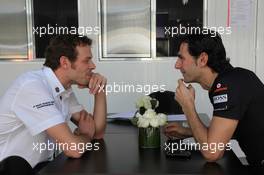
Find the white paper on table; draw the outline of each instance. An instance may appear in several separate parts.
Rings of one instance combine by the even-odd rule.
[[[121,119],[126,120],[126,119],[128,120],[134,117],[136,111],[131,111],[127,112],[124,112],[111,115],[110,115],[106,118],[111,119]],[[173,115],[168,115],[167,118],[168,116],[168,121],[185,121],[187,120],[185,115],[183,114],[175,114]]]
[[[118,113],[111,115],[110,115],[106,118],[111,119],[130,119],[134,117],[136,111],[129,111],[131,112],[126,112]]]
[[[175,114],[173,115],[168,115],[168,121],[186,121],[187,120],[185,115],[183,114]]]

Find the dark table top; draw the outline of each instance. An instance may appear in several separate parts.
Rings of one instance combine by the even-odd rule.
[[[133,126],[128,122],[122,121],[113,121],[108,123],[106,133],[104,140],[94,141],[99,143],[99,151],[87,151],[81,158],[77,159],[67,158],[64,154],[60,154],[56,159],[49,163],[46,167],[41,170],[39,174],[57,174],[55,175],[64,174],[79,174],[100,173],[107,174],[105,173],[116,174],[143,174],[147,173],[164,174],[170,173],[177,174],[215,174],[213,175],[222,174],[247,174],[247,168],[241,164],[239,160],[232,151],[226,151],[223,158],[215,163],[207,163],[199,151],[192,151],[191,159],[166,158],[162,148],[158,149],[142,149],[138,147],[138,139],[137,128]],[[161,144],[163,145],[166,138],[162,136]]]

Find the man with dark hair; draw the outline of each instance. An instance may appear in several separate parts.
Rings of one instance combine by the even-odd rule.
[[[74,35],[58,35],[57,37],[50,41],[49,45],[46,49],[45,56],[46,59],[44,65],[51,68],[52,70],[56,70],[60,65],[60,61],[58,58],[62,55],[67,56],[70,61],[73,62],[77,59],[77,57],[76,46],[91,46],[92,44],[92,40],[86,37],[79,37],[77,34],[75,37],[71,37]]]
[[[225,148],[233,135],[238,141],[240,146],[246,155],[250,165],[255,166],[263,166],[264,162],[264,143],[263,139],[264,133],[264,118],[262,115],[264,104],[264,85],[254,73],[248,70],[241,68],[233,68],[226,57],[226,52],[219,34],[213,36],[210,31],[205,34],[186,35],[181,40],[178,54],[178,58],[174,67],[180,70],[183,76],[183,79],[178,80],[178,86],[175,93],[175,98],[179,103],[188,120],[189,128],[182,128],[179,124],[175,123],[168,124],[165,128],[165,135],[183,138],[193,136],[200,145],[210,145],[215,144],[219,147],[214,151],[209,148],[200,151],[207,161],[215,161],[219,159],[223,156]],[[193,83],[193,82],[201,84],[202,88],[209,91],[209,97],[214,109],[212,119],[209,127],[206,127],[200,120],[195,108],[195,89],[190,85],[186,87],[185,83]]]
[[[54,149],[60,148],[68,157],[79,158],[87,148],[98,149],[98,145],[94,146],[91,142],[94,138],[99,139],[103,137],[106,125],[106,95],[104,89],[106,82],[106,78],[99,74],[93,72],[95,65],[92,60],[91,45],[92,41],[85,36],[73,35],[59,35],[51,40],[46,52],[46,57],[45,66],[40,70],[28,72],[18,77],[0,100],[0,161],[7,157],[15,155],[23,158],[33,167],[42,161],[46,161],[53,156]],[[94,95],[94,107],[93,114],[88,113],[78,102],[71,88],[74,84],[83,88],[87,87],[90,93]],[[67,123],[70,120],[77,125],[77,129],[72,133]]]

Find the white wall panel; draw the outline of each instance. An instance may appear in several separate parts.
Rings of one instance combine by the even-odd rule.
[[[243,67],[255,71],[255,46],[256,16],[257,0],[248,0],[252,2],[251,9],[251,14],[250,23],[246,27],[242,26],[234,27],[231,22],[232,31],[232,35],[222,35],[223,40],[227,53],[227,55],[230,59],[233,66],[238,67]],[[209,26],[218,27],[227,27],[228,10],[228,0],[208,0],[208,4],[209,8],[208,9],[208,16]]]
[[[257,58],[256,63],[256,72],[260,79],[264,82],[264,9],[264,1],[262,0],[258,0],[258,6],[257,21],[258,19],[257,28],[257,33],[256,44],[257,42],[256,54]]]

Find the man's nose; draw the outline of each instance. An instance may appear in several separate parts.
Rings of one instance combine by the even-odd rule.
[[[96,66],[92,60],[90,66],[91,69],[95,69],[96,67]]]
[[[175,69],[180,69],[182,65],[182,63],[180,59],[177,59],[176,63],[175,64]]]

